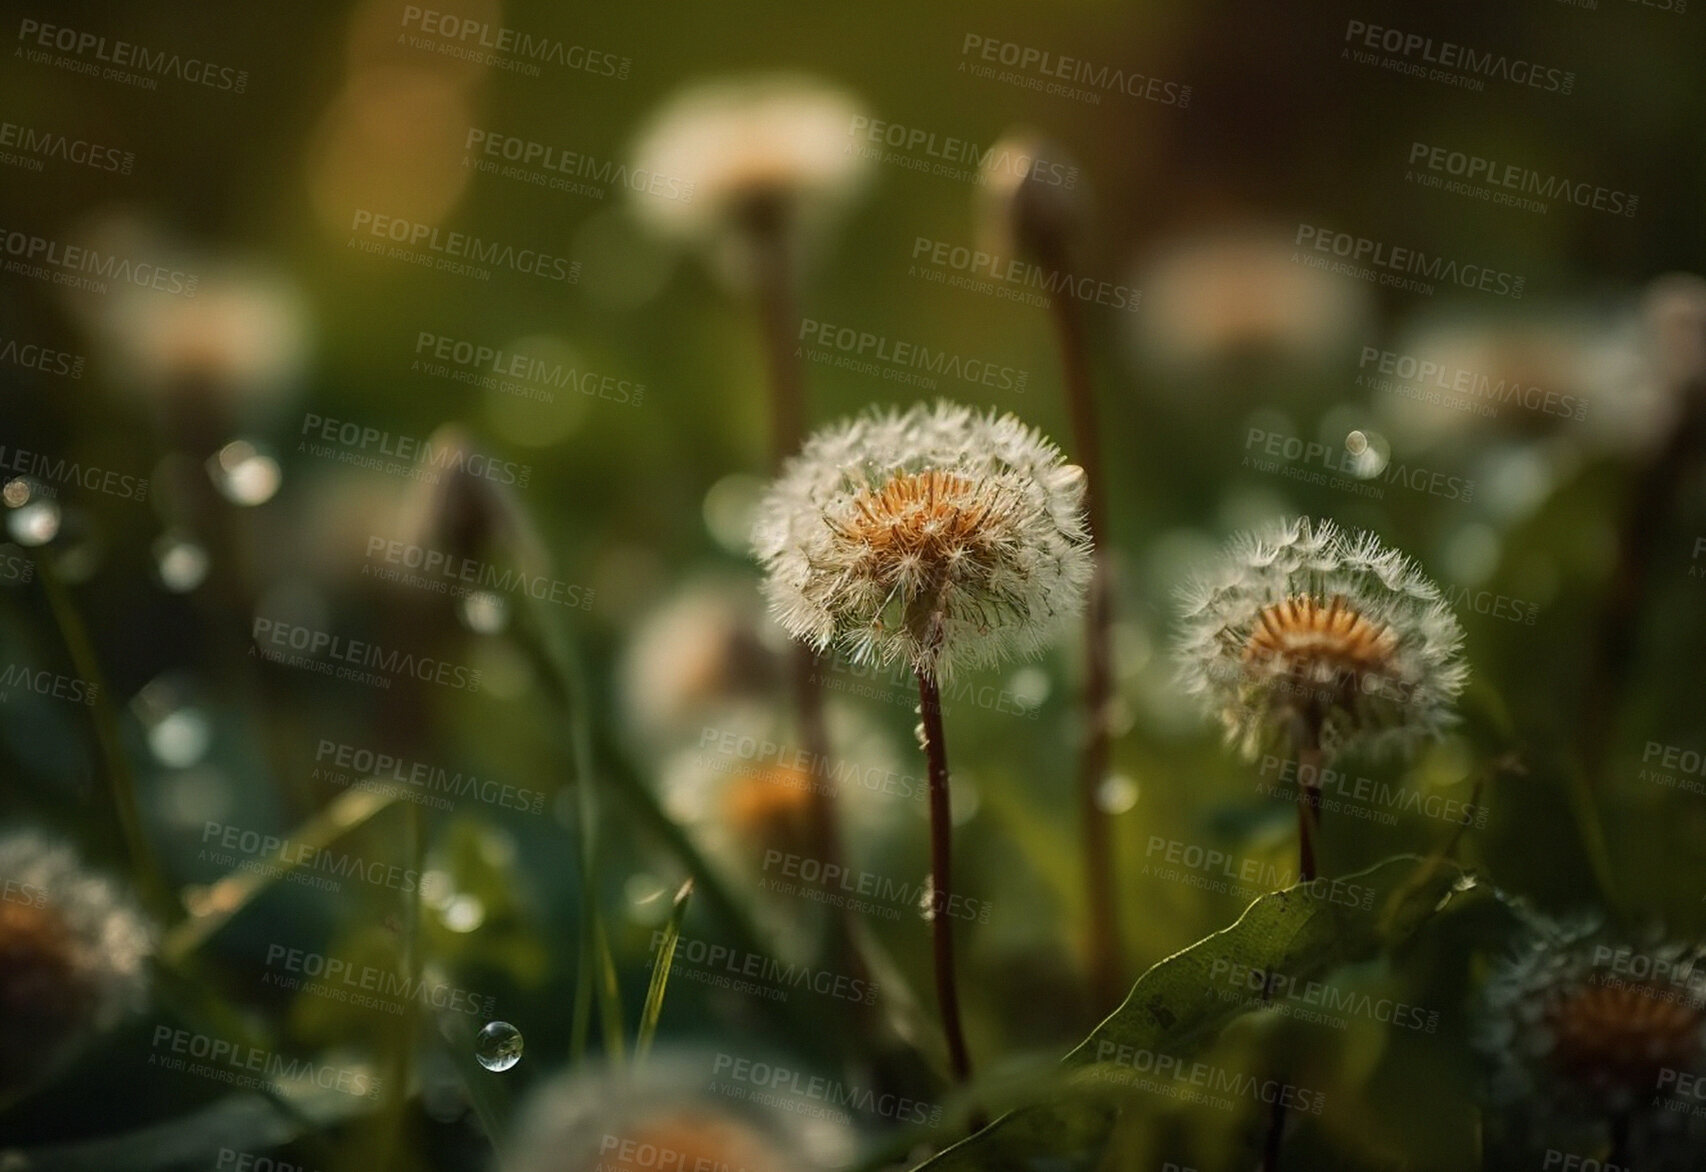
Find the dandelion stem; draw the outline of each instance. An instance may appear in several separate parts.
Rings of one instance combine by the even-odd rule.
[[[1270,1110],[1268,1127],[1262,1153],[1261,1172],[1274,1172],[1278,1169],[1288,1111],[1283,1101],[1283,1096],[1277,1096]]]
[[[916,672],[919,687],[924,749],[928,764],[930,807],[932,872],[931,893],[936,907],[946,909],[951,898],[951,844],[952,828],[949,795],[949,777],[938,684],[932,672],[920,668]],[[931,916],[936,990],[945,1033],[951,1072],[957,1084],[969,1080],[971,1069],[960,1016],[955,975],[952,929],[953,918],[939,911]]]
[[[1317,877],[1316,842],[1320,830],[1322,801],[1321,778],[1323,755],[1317,744],[1311,742],[1299,747],[1298,756],[1299,878],[1300,882],[1309,882]]]
[[[753,224],[751,231],[757,271],[757,289],[770,392],[772,456],[776,469],[798,450],[804,437],[804,376],[792,340],[797,321],[792,269],[793,261],[782,222],[766,218]]]
[[[1636,650],[1638,627],[1658,540],[1673,513],[1686,479],[1698,466],[1698,457],[1706,442],[1706,385],[1695,377],[1674,388],[1683,405],[1673,429],[1642,472],[1629,500],[1618,531],[1616,560],[1606,594],[1585,685],[1580,725],[1583,768],[1589,788],[1599,788],[1606,750],[1629,683],[1630,669]]]
[[[804,374],[794,345],[798,316],[785,212],[775,209],[755,216],[749,226],[758,272],[758,297],[771,398],[772,464],[776,473],[804,442],[805,398]],[[790,650],[789,672],[801,742],[813,766],[828,759],[828,742],[824,723],[822,690],[817,681],[817,657],[809,647],[797,642]],[[824,868],[840,867],[842,856],[840,825],[833,790],[813,783],[807,792],[812,846]],[[833,912],[835,953],[859,976],[868,976],[856,943],[852,910],[844,906]]]
[[[1098,446],[1099,430],[1082,323],[1073,298],[1055,298],[1054,316],[1077,461],[1085,474],[1085,511],[1094,560],[1086,610],[1085,740],[1080,763],[1079,800],[1084,846],[1086,897],[1090,920],[1089,955],[1092,990],[1098,1011],[1111,1007],[1121,997],[1121,953],[1110,823],[1098,799],[1108,766],[1110,737],[1107,716],[1112,685],[1111,608],[1103,481]]]
[[[90,714],[112,802],[113,813],[140,896],[149,909],[166,924],[178,919],[182,912],[148,837],[135,774],[124,746],[116,710],[87,629],[53,563],[51,552],[46,551],[36,560],[41,584],[59,633],[76,672],[90,686]]]
[[[1322,802],[1321,786],[1324,755],[1320,747],[1320,720],[1317,714],[1307,712],[1299,722],[1297,753],[1299,844],[1299,883],[1310,883],[1317,877],[1316,842],[1319,833]],[[1278,1168],[1288,1108],[1277,1098],[1271,1108],[1261,1163],[1261,1172],[1273,1172]],[[1270,998],[1270,987],[1265,982],[1262,998],[1265,1004]]]

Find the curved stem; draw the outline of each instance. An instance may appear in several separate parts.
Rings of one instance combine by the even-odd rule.
[[[928,764],[932,866],[931,891],[936,910],[948,907],[951,896],[951,844],[952,828],[949,795],[949,777],[938,683],[930,672],[921,669],[916,672],[919,687],[924,747]],[[962,1027],[958,1000],[952,934],[953,918],[938,910],[931,917],[936,988],[947,1046],[950,1068],[956,1082],[963,1083],[970,1077],[971,1067]]]

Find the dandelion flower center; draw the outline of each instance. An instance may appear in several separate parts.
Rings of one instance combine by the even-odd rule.
[[[619,1158],[601,1157],[598,1167],[606,1172],[650,1172],[657,1167],[742,1169],[746,1172],[783,1172],[783,1163],[772,1145],[743,1124],[702,1111],[688,1110],[648,1122],[623,1136],[625,1141],[610,1152]]]
[[[1363,676],[1390,670],[1397,647],[1397,635],[1390,626],[1368,619],[1349,606],[1343,596],[1337,594],[1325,604],[1315,597],[1297,596],[1266,607],[1259,614],[1243,653],[1246,665],[1268,667],[1303,679],[1330,679],[1350,676],[1352,683]]]
[[[913,578],[938,586],[960,565],[988,545],[987,523],[1002,506],[1002,495],[990,486],[982,487],[967,477],[936,469],[920,473],[896,475],[878,488],[862,492],[852,500],[851,515],[836,527],[844,537],[862,547],[864,567],[876,578],[902,584]]]
[[[1556,1040],[1552,1055],[1565,1075],[1588,1082],[1612,1081],[1636,1089],[1650,1089],[1661,1067],[1687,1068],[1698,1048],[1698,1031],[1704,1018],[1701,1009],[1649,985],[1630,984],[1614,986],[1590,986],[1569,991],[1548,1006],[1547,1022]]]
[[[52,907],[9,901],[0,903],[0,1002],[12,1013],[76,1018],[90,996],[81,976],[76,941],[69,927]]]
[[[810,842],[809,801],[813,780],[805,771],[789,766],[769,766],[743,775],[727,790],[724,803],[727,820],[748,840],[763,847],[798,852]]]
[[[1049,442],[1011,416],[981,415],[951,403],[893,414],[873,413],[815,434],[766,495],[755,529],[755,549],[767,569],[766,592],[783,627],[820,650],[837,643],[857,662],[887,663],[900,658],[916,669],[942,676],[956,667],[990,666],[1011,655],[1034,655],[1054,638],[1059,619],[1079,611],[1091,572],[1090,546],[1082,515],[1083,475]]]
[[[1462,654],[1463,633],[1440,590],[1411,560],[1367,533],[1346,533],[1329,521],[1297,519],[1237,537],[1214,567],[1185,589],[1179,654],[1182,685],[1220,719],[1229,739],[1249,757],[1309,744],[1331,754],[1351,746],[1401,748],[1438,735],[1455,720],[1451,705],[1468,677]]]

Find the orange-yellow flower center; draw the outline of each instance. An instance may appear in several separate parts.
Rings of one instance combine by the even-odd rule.
[[[74,935],[53,906],[16,900],[0,901],[0,1055],[0,1092],[14,1088],[92,1013],[95,994],[77,956]]]
[[[814,779],[803,770],[784,766],[770,766],[742,774],[732,779],[725,792],[724,811],[728,821],[744,841],[761,848],[782,850],[789,853],[804,853],[811,841],[810,795]]]
[[[1564,1075],[1590,1082],[1611,1081],[1633,1090],[1652,1090],[1661,1068],[1686,1067],[1698,1056],[1702,1009],[1658,987],[1636,983],[1580,987],[1563,995],[1548,1006],[1546,1021],[1555,1039],[1553,1057]]]
[[[1307,596],[1296,596],[1262,609],[1244,649],[1244,658],[1247,665],[1271,668],[1312,680],[1324,677],[1358,679],[1365,674],[1379,673],[1390,667],[1397,645],[1397,636],[1390,627],[1371,621],[1350,607],[1340,595],[1326,602]]]
[[[629,1129],[607,1143],[596,1166],[598,1172],[656,1172],[661,1168],[692,1169],[729,1169],[744,1172],[787,1172],[783,1160],[772,1144],[745,1124],[701,1110],[683,1110]]]
[[[956,554],[983,544],[991,515],[1002,506],[1002,496],[964,475],[929,469],[921,473],[896,475],[877,488],[864,490],[855,497],[849,515],[840,522],[840,533],[864,546],[868,565],[881,577],[884,566],[896,577],[904,565],[919,567],[932,580],[944,573]]]

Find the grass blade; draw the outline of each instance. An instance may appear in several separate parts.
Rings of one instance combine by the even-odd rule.
[[[693,881],[690,877],[677,892],[653,969],[635,1044],[635,1061],[644,1060],[650,1049],[657,1029],[674,954],[693,890]]]

